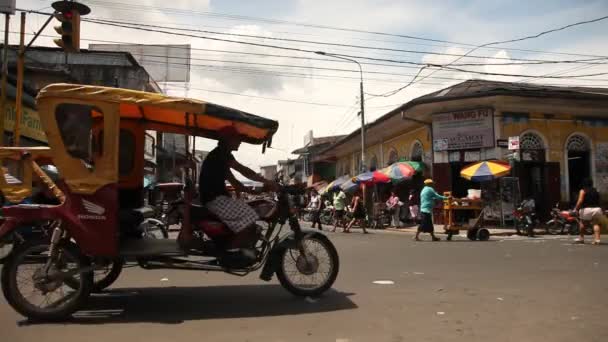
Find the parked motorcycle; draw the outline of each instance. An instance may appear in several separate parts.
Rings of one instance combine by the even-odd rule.
[[[539,221],[536,215],[535,210],[535,203],[534,199],[526,199],[515,209],[513,213],[515,228],[518,235],[533,236],[534,234],[534,229],[539,226]]]
[[[573,235],[578,234],[578,226],[579,224],[576,215],[572,212],[568,210],[559,210],[559,203],[551,210],[551,219],[546,223],[546,227],[547,233],[554,235],[561,234],[568,234]]]

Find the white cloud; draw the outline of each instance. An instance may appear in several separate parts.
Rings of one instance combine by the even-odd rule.
[[[304,134],[312,128],[316,136],[350,132],[359,125],[356,108],[349,110],[349,106],[356,105],[359,92],[358,73],[300,68],[240,64],[228,62],[235,61],[357,70],[353,63],[326,62],[278,57],[264,57],[193,50],[192,81],[188,90],[171,90],[174,95],[195,97],[233,107],[280,121],[280,128],[272,145],[287,152],[301,147]],[[540,16],[532,16],[512,5],[505,15],[490,15],[486,12],[494,6],[504,5],[505,1],[456,3],[432,0],[418,1],[384,0],[380,1],[312,0],[294,0],[294,8],[283,17],[275,17],[274,13],[240,13],[238,8],[226,12],[308,23],[414,35],[477,44],[518,37],[582,19],[590,19],[607,9],[599,2],[546,11]],[[469,48],[450,46],[442,43],[330,30],[322,30],[297,26],[231,20],[199,15],[204,11],[216,11],[215,2],[179,0],[169,2],[157,0],[136,0],[110,9],[105,2],[90,1],[92,16],[165,25],[179,25],[228,33],[250,34],[267,37],[288,38],[457,54],[465,54]],[[210,49],[321,58],[317,55],[250,46],[83,23],[82,36],[86,38],[147,44],[190,43],[194,49]],[[509,47],[603,55],[608,55],[604,34],[598,28],[607,28],[605,22],[577,28],[569,32],[558,33]],[[469,78],[482,78],[514,81],[512,77],[484,76],[467,73],[441,71],[391,97],[369,99],[366,104],[367,121],[372,121],[393,108],[384,106],[398,104]],[[269,44],[369,56],[438,64],[447,64],[456,57],[370,50],[270,40],[257,40]],[[414,73],[417,69],[364,65],[363,70],[390,73],[386,75],[365,73],[365,90],[369,93],[384,93],[409,83]],[[578,65],[484,66],[467,69],[489,72],[538,75],[570,69]],[[259,146],[244,145],[236,155],[238,159],[251,166],[266,164],[291,156],[282,150],[269,150],[264,156]],[[508,58],[551,59],[574,59],[578,57],[480,48],[474,55]],[[259,96],[339,105],[344,107],[318,106],[266,100],[205,91],[200,89],[239,93],[244,95]],[[18,7],[39,9],[52,1],[22,0]],[[45,19],[39,16],[28,15],[28,31],[34,31]],[[504,60],[463,58],[459,63],[508,62]],[[602,84],[601,82],[561,80],[544,82],[568,84]],[[580,73],[607,71],[605,65],[571,72]],[[184,9],[180,11],[151,11],[149,7],[166,7]],[[38,44],[52,45],[52,38],[41,37]],[[201,141],[199,145],[211,149],[216,142]],[[18,18],[12,19],[12,31],[18,31]],[[223,37],[236,40],[253,41],[247,37]],[[202,65],[213,65],[223,71],[212,71]],[[132,11],[137,3],[145,6],[139,11]],[[49,27],[44,34],[55,36],[55,32]],[[324,78],[328,75],[353,78]],[[215,59],[221,62],[204,61],[199,59]],[[16,35],[11,35],[12,43],[16,42]],[[432,71],[426,70],[421,75],[427,75]]]

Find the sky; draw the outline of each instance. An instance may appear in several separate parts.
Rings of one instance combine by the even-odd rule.
[[[244,145],[235,155],[238,160],[255,169],[281,159],[294,158],[289,152],[302,146],[305,133],[312,130],[315,137],[350,133],[361,124],[357,116],[359,104],[359,70],[355,63],[318,55],[314,51],[354,56],[362,64],[365,93],[382,94],[404,86],[413,80],[420,66],[368,60],[363,57],[414,63],[480,63],[485,65],[458,67],[467,70],[505,74],[571,76],[608,72],[608,59],[599,59],[608,56],[608,20],[583,25],[520,42],[496,45],[476,50],[467,57],[454,61],[478,45],[528,36],[570,24],[608,15],[608,0],[553,1],[531,0],[430,0],[416,1],[394,0],[324,0],[265,0],[247,1],[227,0],[171,1],[149,0],[92,0],[83,2],[93,10],[86,18],[106,19],[145,25],[180,28],[179,33],[307,50],[303,52],[144,31],[83,22],[81,26],[81,48],[102,41],[142,44],[192,44],[192,65],[189,83],[161,84],[169,95],[191,97],[236,108],[279,121],[280,126],[273,142],[273,148],[262,155],[260,146]],[[389,97],[365,96],[366,122],[371,122],[399,105],[417,97],[472,78],[545,84],[608,87],[608,75],[557,79],[536,79],[506,76],[488,76],[465,72],[426,69],[421,71],[416,83]],[[518,65],[486,65],[490,63],[522,63],[521,59],[543,61],[597,59],[591,63]],[[17,8],[51,11],[51,1],[17,0]],[[28,34],[35,33],[47,18],[40,15],[28,14],[26,28]],[[212,149],[215,142],[200,138],[196,146]],[[53,46],[51,37],[42,36],[35,44]],[[11,32],[17,32],[19,23],[16,15],[11,23]],[[42,35],[57,36],[50,26]],[[183,29],[212,31],[216,34],[187,31]],[[17,43],[18,36],[11,33],[11,43]]]

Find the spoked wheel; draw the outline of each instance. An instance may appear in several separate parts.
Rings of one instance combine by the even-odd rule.
[[[99,293],[112,285],[119,277],[123,269],[124,262],[121,258],[117,260],[107,261],[96,267],[94,271],[93,284],[91,290],[92,293]],[[67,278],[65,281],[66,285],[73,289],[77,289],[79,285],[79,282],[77,278]]]
[[[157,222],[151,221],[147,221],[149,222],[144,223],[144,227],[143,236],[147,238],[164,239],[169,238],[168,229],[166,225],[159,221]]]
[[[89,260],[81,254],[76,246],[71,243],[59,244],[56,258],[51,258],[49,251],[49,241],[28,241],[16,248],[6,262],[2,270],[2,290],[7,301],[17,312],[31,319],[50,320],[57,320],[66,318],[81,307],[89,296],[93,282],[93,273],[84,269],[90,265]],[[67,285],[65,280],[69,278],[76,285],[74,289]]]
[[[558,222],[552,222],[546,226],[546,233],[553,235],[557,235],[562,234],[564,233],[564,229],[563,225]]]
[[[306,255],[302,254],[298,248],[291,248],[285,249],[281,258],[281,262],[277,271],[277,276],[282,286],[294,295],[301,296],[319,296],[331,287],[336,280],[339,270],[339,258],[336,249],[329,239],[323,236],[313,236],[302,241]]]
[[[92,292],[96,293],[101,292],[105,289],[111,286],[119,277],[123,269],[124,264],[124,260],[115,260],[105,265],[100,269],[95,269],[94,274],[94,284],[92,288]]]

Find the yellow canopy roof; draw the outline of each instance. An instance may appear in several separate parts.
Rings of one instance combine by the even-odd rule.
[[[119,104],[121,119],[145,121],[154,124],[162,130],[163,126],[169,129],[185,130],[190,134],[214,138],[219,130],[227,126],[234,126],[244,141],[251,143],[261,143],[270,140],[278,128],[278,122],[238,110],[195,99],[190,99],[167,96],[162,94],[137,91],[125,89],[86,85],[64,84],[51,84],[42,89],[36,97],[38,102],[53,98],[54,99],[60,98],[84,101],[98,101]]]

